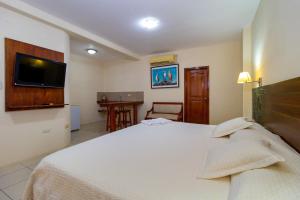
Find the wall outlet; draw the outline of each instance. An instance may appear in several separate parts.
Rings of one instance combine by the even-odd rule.
[[[41,132],[45,134],[52,132],[51,131],[51,129],[45,129]]]

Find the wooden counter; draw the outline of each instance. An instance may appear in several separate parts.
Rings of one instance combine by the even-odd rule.
[[[137,124],[138,115],[137,112],[137,106],[142,104],[145,102],[141,101],[109,101],[105,102],[101,101],[97,101],[100,107],[107,107],[108,110],[110,114],[110,132],[112,132],[116,130],[116,121],[115,108],[122,105],[123,106],[132,106],[133,108],[133,123],[134,125]]]

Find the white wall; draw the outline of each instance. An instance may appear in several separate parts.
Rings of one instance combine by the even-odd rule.
[[[5,105],[4,86],[0,91],[0,166],[8,164],[33,157],[47,152],[51,152],[61,148],[69,144],[70,138],[70,130],[64,126],[69,125],[69,107],[58,109],[52,109],[28,111],[5,112],[4,105]],[[62,52],[65,54],[65,62],[68,62],[69,58],[69,38],[66,33],[37,21],[15,13],[4,8],[0,7],[0,80],[4,85],[4,72],[5,68],[4,59],[4,38],[6,37],[40,46]],[[68,75],[67,75],[65,93],[65,102],[69,103]],[[50,133],[42,133],[44,131],[48,132]]]
[[[184,68],[189,67],[205,66],[209,64],[210,76],[210,123],[215,124],[234,117],[241,116],[242,114],[242,86],[235,83],[236,82],[239,72],[242,71],[242,44],[239,42],[231,42],[209,46],[205,46],[196,48],[182,50],[169,53],[174,53],[178,55],[178,61],[180,65],[180,88],[164,89],[151,89],[150,82],[150,74],[149,57],[144,57],[142,60],[134,62],[129,62],[105,67],[105,91],[145,91],[145,103],[139,110],[139,119],[141,119],[145,116],[146,110],[150,108],[153,101],[184,101]]]
[[[263,84],[266,85],[300,76],[299,58],[300,52],[300,25],[299,21],[300,17],[300,11],[299,13],[300,4],[300,0],[262,0],[252,25],[252,44],[253,52],[252,52],[254,68],[254,74],[256,78],[261,77],[263,78]]]
[[[103,120],[103,116],[98,112],[99,108],[96,102],[97,100],[97,92],[103,91],[104,87],[104,71],[98,62],[89,58],[71,54],[70,61],[71,70],[70,73],[70,89],[71,105],[80,105],[81,111],[81,117],[80,115],[81,124],[86,124],[94,122]]]

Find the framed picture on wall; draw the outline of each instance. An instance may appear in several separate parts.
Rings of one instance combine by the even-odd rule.
[[[167,88],[178,88],[179,86],[179,65],[177,64],[173,64],[171,65],[161,66],[155,67],[151,67],[151,87],[152,89]]]

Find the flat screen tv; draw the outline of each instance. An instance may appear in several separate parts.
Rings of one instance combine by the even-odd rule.
[[[63,88],[65,83],[66,63],[56,62],[48,59],[40,58],[25,54],[17,53],[16,58],[14,76],[14,85],[21,86],[45,87]]]

